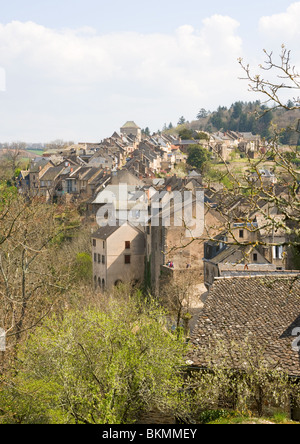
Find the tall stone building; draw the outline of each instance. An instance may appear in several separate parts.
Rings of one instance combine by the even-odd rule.
[[[139,143],[141,141],[142,131],[141,133],[141,128],[136,125],[134,121],[127,121],[120,129],[121,134],[123,134],[127,136],[133,136],[138,139]]]

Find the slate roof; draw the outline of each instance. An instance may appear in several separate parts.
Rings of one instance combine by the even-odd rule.
[[[229,246],[221,251],[213,258],[208,261],[214,264],[227,263],[231,264],[233,263],[231,257],[233,255],[236,253],[240,253],[240,258],[239,263],[244,264],[245,262],[249,263],[250,259],[249,257],[249,253],[256,253],[257,249],[253,248],[253,246],[235,245],[229,245]],[[265,260],[266,262],[270,262],[266,259]]]
[[[117,222],[115,226],[113,226],[107,225],[98,229],[95,233],[92,234],[92,238],[94,238],[104,240],[108,239],[111,235],[119,229],[120,226]]]
[[[43,168],[48,162],[49,164],[49,159],[47,158],[41,158],[35,163],[30,166],[30,173],[38,173],[40,171],[40,167]]]
[[[203,309],[199,316],[191,337],[192,350],[187,358],[192,361],[194,366],[203,367],[207,365],[204,358],[206,350],[215,348],[221,339],[225,341],[226,347],[224,352],[227,358],[231,355],[231,341],[237,341],[241,346],[247,336],[254,349],[258,344],[264,348],[264,358],[271,366],[276,362],[282,370],[286,371],[291,376],[300,377],[300,351],[292,349],[292,344],[297,335],[292,329],[300,326],[300,274],[287,277],[282,275],[263,277],[218,278],[209,293]],[[232,368],[241,368],[240,356],[236,354],[231,360]]]
[[[94,238],[104,240],[108,239],[108,238],[120,228],[124,226],[125,227],[130,227],[142,234],[144,233],[138,228],[128,223],[119,223],[118,220],[114,226],[107,225],[99,228],[96,232],[92,234],[92,238]]]
[[[40,179],[43,181],[54,181],[57,177],[65,168],[65,166],[63,165],[59,165],[61,166],[53,167],[49,168],[41,177]]]

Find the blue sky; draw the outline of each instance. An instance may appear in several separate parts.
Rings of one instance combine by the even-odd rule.
[[[110,135],[128,120],[133,120],[143,128],[147,126],[154,132],[170,122],[176,124],[181,115],[192,121],[201,107],[213,110],[219,105],[230,106],[235,100],[256,100],[260,98],[247,92],[247,83],[239,79],[242,73],[237,62],[239,56],[256,68],[263,60],[262,48],[270,49],[279,54],[282,42],[292,51],[294,65],[299,66],[300,56],[299,42],[300,3],[287,0],[266,0],[243,2],[234,0],[186,1],[153,0],[149,2],[132,0],[113,0],[109,2],[96,0],[11,0],[7,3],[2,0],[0,19],[0,141],[24,140],[30,142],[45,142],[59,138],[77,141],[97,141]]]

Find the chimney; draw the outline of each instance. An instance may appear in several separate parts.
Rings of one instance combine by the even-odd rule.
[[[168,185],[166,189],[169,193],[170,191],[171,193],[172,189],[171,185]]]

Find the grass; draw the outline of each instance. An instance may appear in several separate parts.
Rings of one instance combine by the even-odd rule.
[[[243,414],[239,412],[227,410],[207,410],[200,414],[197,422],[200,424],[265,424],[300,424],[299,422],[294,421],[290,420],[284,412],[276,412],[273,416],[257,417],[251,416],[251,414]]]
[[[35,154],[37,156],[42,156],[44,152],[44,150],[40,150],[28,149],[27,151],[30,153]]]

